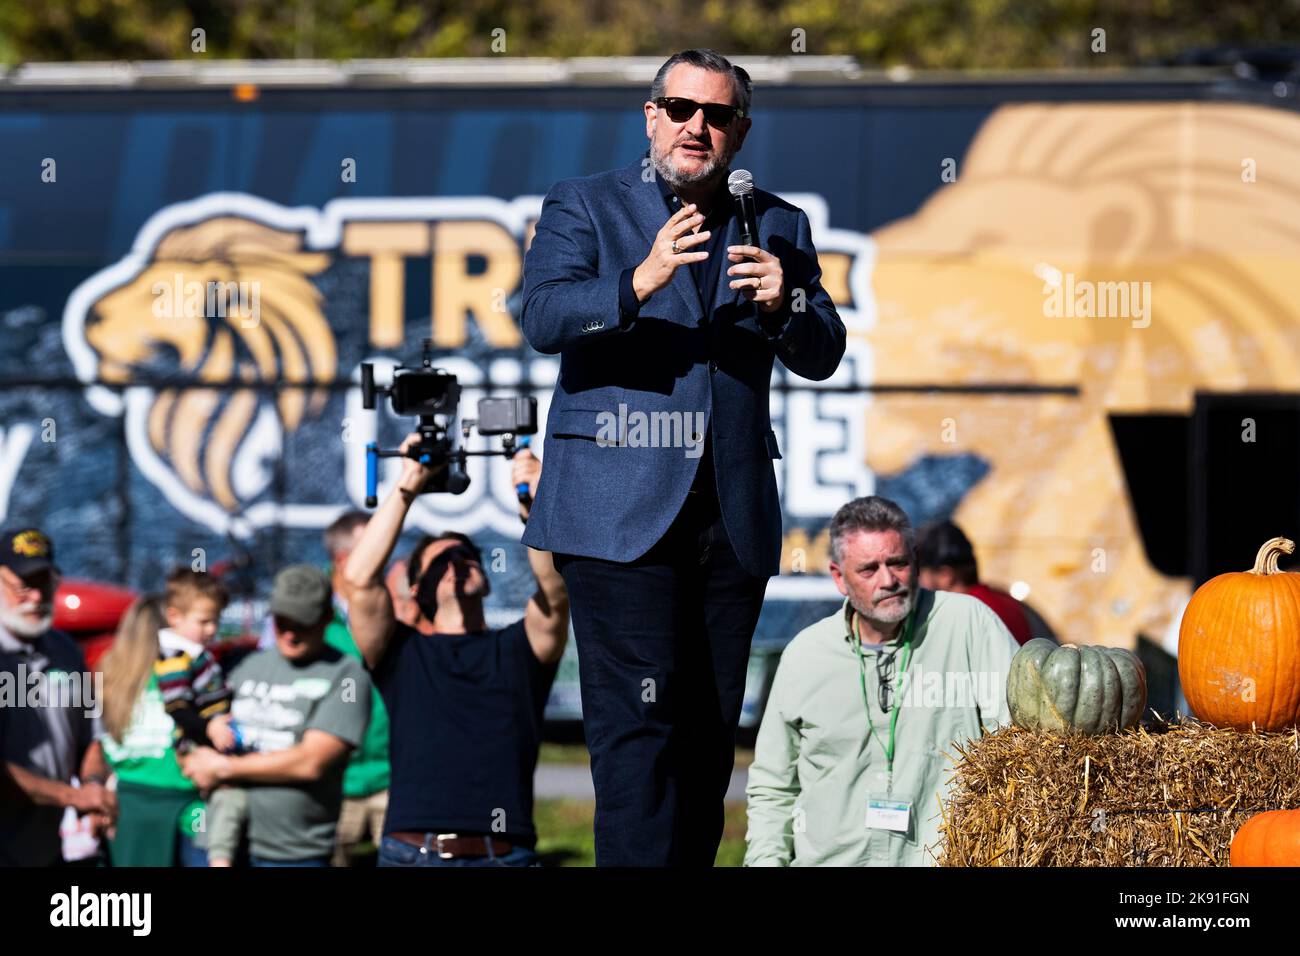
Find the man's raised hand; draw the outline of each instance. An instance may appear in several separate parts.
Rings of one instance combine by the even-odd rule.
[[[647,257],[636,269],[633,276],[633,287],[639,301],[643,302],[651,295],[671,282],[677,266],[707,259],[708,253],[704,251],[691,251],[692,247],[709,240],[710,231],[690,232],[704,222],[705,217],[696,211],[696,204],[690,203],[671,216],[657,234]],[[672,251],[675,240],[677,251]]]
[[[431,477],[447,467],[448,462],[444,461],[432,467],[423,464],[411,457],[402,457],[402,470],[398,486],[405,495],[414,496],[422,493],[426,484]],[[420,433],[409,433],[398,448],[404,454],[421,439]]]
[[[512,458],[511,471],[511,480],[512,486],[527,485],[529,499],[535,498],[541,471],[541,463],[527,447],[518,450]],[[519,511],[522,517],[527,519],[531,508],[521,503]]]

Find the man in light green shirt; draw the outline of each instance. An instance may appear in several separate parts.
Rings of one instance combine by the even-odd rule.
[[[927,849],[939,843],[940,811],[955,753],[954,747],[1010,721],[1005,696],[1007,672],[1018,645],[1001,620],[983,602],[963,594],[930,591],[918,587],[913,531],[905,513],[890,500],[873,496],[848,502],[831,521],[831,576],[846,599],[840,610],[800,632],[784,650],[761,724],[748,781],[747,866],[901,866],[933,863]]]

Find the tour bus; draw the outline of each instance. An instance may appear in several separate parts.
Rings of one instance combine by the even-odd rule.
[[[828,574],[828,520],[845,501],[874,492],[899,502],[917,525],[952,517],[973,540],[982,579],[1015,595],[1055,640],[1136,648],[1148,664],[1154,709],[1176,708],[1177,623],[1195,585],[1218,572],[1247,569],[1264,539],[1300,534],[1294,476],[1300,453],[1300,307],[1289,286],[1300,265],[1300,119],[1290,54],[1210,54],[1143,70],[967,74],[873,71],[846,57],[735,58],[753,76],[752,130],[732,164],[807,213],[825,287],[848,331],[845,358],[831,379],[808,382],[775,363],[770,411],[784,524],[782,573],[771,580],[755,640],[743,723],[752,733],[779,650],[801,628],[836,609],[841,598]],[[458,376],[464,418],[481,396],[534,395],[543,433],[559,357],[532,351],[518,326],[523,263],[544,198],[555,182],[647,160],[643,106],[659,59],[25,64],[0,73],[0,516],[48,531],[66,571],[139,591],[158,587],[169,566],[242,557],[254,583],[229,612],[247,618],[283,564],[326,561],[320,532],[344,510],[365,507],[367,442],[393,448],[413,422],[361,402],[360,365],[371,362],[382,382],[432,339],[434,364]],[[490,624],[516,618],[532,590],[506,456],[470,458],[464,493],[424,495],[413,508],[402,547],[426,531],[460,530],[480,542],[491,577]],[[547,711],[557,722],[581,716],[572,642]],[[398,465],[381,461],[380,494]]]

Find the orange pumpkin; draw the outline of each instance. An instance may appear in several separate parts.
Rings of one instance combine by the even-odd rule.
[[[1291,867],[1300,867],[1300,810],[1278,810],[1259,813],[1249,818],[1236,832],[1230,846],[1230,865],[1236,867],[1264,866]]]
[[[1183,690],[1194,716],[1217,726],[1243,730],[1280,731],[1300,724],[1300,574],[1278,571],[1278,557],[1295,552],[1295,543],[1285,538],[1273,538],[1262,546],[1251,571],[1220,574],[1198,587],[1184,613],[1179,633],[1178,666]]]

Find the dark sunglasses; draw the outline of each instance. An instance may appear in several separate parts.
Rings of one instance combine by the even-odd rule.
[[[702,108],[707,124],[717,129],[726,129],[735,118],[745,116],[744,109],[722,104],[701,104],[689,99],[677,97],[659,97],[654,102],[656,106],[666,111],[670,120],[675,123],[686,123]]]

